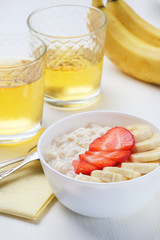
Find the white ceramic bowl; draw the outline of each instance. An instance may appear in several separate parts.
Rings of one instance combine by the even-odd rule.
[[[74,130],[80,127],[85,126],[89,123],[93,122],[111,127],[116,126],[125,126],[131,124],[146,124],[150,126],[154,132],[160,132],[160,130],[152,124],[147,121],[132,115],[124,113],[107,111],[95,111],[93,112],[86,112],[70,116],[60,120],[51,125],[41,136],[38,145],[38,151],[43,169],[53,191],[56,196],[61,203],[68,208],[77,213],[87,216],[100,218],[115,217],[121,217],[132,213],[138,210],[147,204],[151,199],[157,190],[158,188],[158,183],[160,179],[160,167],[145,175],[135,179],[122,182],[108,183],[97,183],[85,182],[70,178],[58,172],[50,167],[46,162],[43,156],[47,145],[51,143],[54,138],[60,135]]]

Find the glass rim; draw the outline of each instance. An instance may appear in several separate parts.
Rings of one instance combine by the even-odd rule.
[[[29,29],[33,32],[42,36],[49,37],[47,38],[62,39],[72,39],[84,37],[89,36],[93,34],[94,34],[99,31],[105,26],[107,22],[107,18],[104,12],[99,9],[95,7],[83,4],[55,4],[48,6],[39,8],[35,10],[28,16],[27,21],[27,25]],[[57,7],[64,7],[64,6],[68,7],[69,6],[80,7],[89,8],[93,9],[98,12],[102,15],[103,15],[104,21],[101,25],[100,27],[99,27],[95,30],[89,33],[77,35],[70,36],[66,37],[56,36],[45,34],[36,30],[36,29],[32,27],[30,21],[32,17],[33,16],[38,13],[45,10]]]
[[[15,69],[24,68],[24,67],[32,65],[39,61],[44,55],[45,57],[45,55],[47,51],[47,47],[45,43],[42,39],[35,35],[26,33],[19,33],[13,32],[15,33],[5,33],[0,35],[0,38],[4,36],[11,36],[9,37],[16,35],[14,36],[18,36],[27,37],[28,38],[32,36],[33,38],[38,39],[38,41],[42,43],[43,47],[43,51],[40,55],[40,56],[35,58],[35,59],[32,60],[32,59],[28,62],[24,63],[20,65],[6,66],[8,65],[4,66],[0,66],[0,71],[3,70]]]

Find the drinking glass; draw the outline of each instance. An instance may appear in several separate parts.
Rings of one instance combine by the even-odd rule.
[[[31,32],[41,38],[47,44],[47,57],[45,75],[45,100],[54,106],[60,107],[75,108],[84,106],[96,100],[100,93],[101,78],[103,61],[106,26],[106,17],[104,13],[98,9],[90,6],[70,4],[63,5],[56,5],[39,9],[30,14],[27,21],[28,26]]]
[[[44,69],[46,46],[39,38],[30,34],[1,34],[0,37],[0,143],[11,143],[24,140],[29,138],[33,136],[40,130],[41,126],[43,108],[44,98],[44,74],[43,76]]]

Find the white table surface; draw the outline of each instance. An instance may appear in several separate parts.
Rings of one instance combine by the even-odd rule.
[[[160,190],[150,203],[138,212],[128,217],[116,219],[95,219],[82,216],[74,213],[64,207],[55,199],[46,210],[38,223],[32,223],[13,217],[4,215],[0,215],[0,239],[7,240],[11,239],[26,240],[52,240],[50,239],[59,240],[116,240],[160,240]],[[96,104],[78,111],[69,111],[57,110],[46,104],[44,106],[43,124],[46,128],[52,123],[57,120],[68,115],[83,111],[98,110],[96,109],[116,110],[131,113],[151,121],[160,127],[160,87],[141,82],[123,74],[110,62],[105,57],[104,64],[102,82],[102,98]],[[0,0],[0,33],[5,32],[10,32],[14,31],[19,32],[26,31],[26,19],[29,13],[36,8],[62,2],[72,2],[90,4],[89,0],[74,0],[70,1],[64,0],[62,1],[56,0]],[[160,28],[160,4],[154,0],[126,0],[142,17],[154,25]]]

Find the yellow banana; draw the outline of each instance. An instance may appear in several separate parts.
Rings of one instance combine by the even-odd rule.
[[[96,177],[100,178],[101,176],[102,170],[95,170],[91,172],[91,177]]]
[[[106,36],[105,55],[121,70],[127,74],[132,76],[138,79],[143,81],[160,85],[160,47],[160,30],[158,30],[138,16],[123,0],[111,1],[107,3],[107,7],[105,8],[101,0],[93,0],[92,3],[95,6],[100,8],[107,16],[107,31]]]
[[[112,13],[108,12],[107,17],[108,15],[108,20],[106,38],[106,42],[105,53],[112,62],[120,69],[124,72],[138,79],[151,83],[160,84],[160,49],[144,42],[140,39],[136,37],[128,31]]]
[[[155,149],[143,152],[135,153],[131,154],[131,158],[130,156],[131,161],[136,162],[149,162],[158,161],[160,158],[160,147],[159,147],[155,148]]]
[[[146,174],[152,171],[159,166],[159,163],[139,163],[127,162],[123,162],[121,167],[123,168],[121,169],[128,169],[133,170],[140,173],[141,174]]]
[[[118,182],[127,180],[128,179],[120,174],[112,172],[105,170],[106,171],[102,171],[101,178],[102,181],[107,182]]]
[[[78,175],[76,175],[75,179],[89,182],[97,182],[101,183],[102,182],[100,178],[88,176],[89,175],[80,174]]]
[[[160,146],[160,135],[156,134],[153,134],[151,138],[150,136],[150,138],[140,142],[136,143],[135,144],[134,149],[133,147],[133,152],[143,152],[154,149],[155,148],[159,146]]]
[[[152,136],[152,132],[149,126],[147,125],[137,124],[133,124],[135,125],[129,125],[125,127],[134,135],[135,141],[136,143],[147,139],[151,137]]]
[[[128,179],[132,179],[138,177],[142,176],[141,175],[140,173],[132,169],[121,168],[117,167],[106,167],[102,170],[105,171],[120,174],[124,177]]]
[[[160,30],[157,28],[153,26],[141,18],[125,1],[121,0],[116,0],[118,1],[109,1],[106,6],[106,7],[108,10],[109,11],[116,16],[126,29],[128,29],[133,34],[139,38],[152,45],[159,47],[160,45]]]

